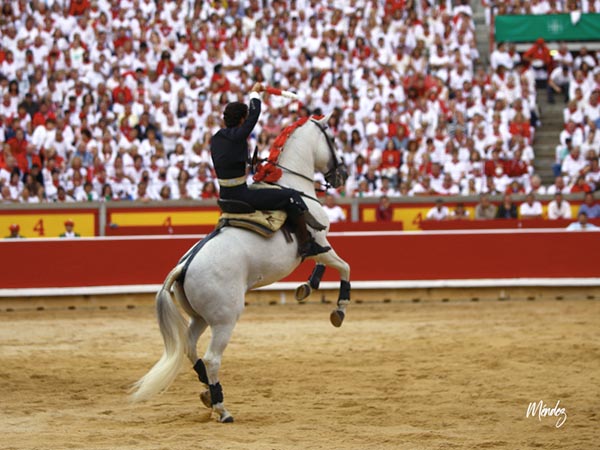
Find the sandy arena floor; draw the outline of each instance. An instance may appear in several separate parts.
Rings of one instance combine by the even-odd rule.
[[[498,449],[598,449],[600,397],[600,302],[590,300],[539,301],[353,304],[343,328],[335,329],[328,323],[329,305],[316,304],[278,306],[256,305],[248,307],[225,354],[222,376],[226,403],[237,423],[219,425],[199,401],[200,386],[191,368],[183,372],[168,392],[148,403],[131,405],[126,400],[126,387],[145,373],[162,353],[162,343],[151,306],[129,309],[0,312],[0,449],[195,449]],[[541,401],[566,408],[567,423],[556,429],[556,417],[526,418],[528,403]],[[203,353],[206,336],[199,341]]]

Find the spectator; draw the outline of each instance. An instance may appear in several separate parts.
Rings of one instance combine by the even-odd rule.
[[[218,198],[218,193],[216,189],[215,185],[213,181],[208,181],[203,185],[201,195],[202,200],[203,199],[209,199]]]
[[[569,68],[565,63],[553,69],[548,79],[547,96],[548,103],[555,103],[555,93],[562,95],[565,103],[567,103],[569,99],[568,95],[569,93],[569,84],[571,76]]]
[[[134,193],[133,196],[133,200],[135,201],[144,202],[148,202],[152,200],[149,194],[148,193],[148,188],[147,190],[148,185],[147,181],[142,180],[137,184],[137,188]]]
[[[586,164],[582,154],[579,146],[573,146],[570,152],[563,161],[561,171],[564,176],[568,177],[571,182],[574,182],[577,178],[582,172]]]
[[[547,191],[546,186],[545,188],[542,184],[541,176],[540,178],[539,175],[534,175],[529,178],[528,184],[529,188],[525,191],[528,193],[530,192],[538,195],[545,195]]]
[[[573,193],[581,193],[581,192],[585,193],[592,192],[592,188],[586,181],[584,176],[580,174],[576,179],[571,188],[570,192]]]
[[[516,204],[513,201],[511,195],[504,195],[503,201],[497,209],[496,218],[503,219],[514,219],[518,218],[518,213]]]
[[[600,204],[595,201],[593,193],[585,193],[584,197],[584,201],[579,210],[577,214],[585,213],[587,218],[600,218]]]
[[[449,216],[450,219],[459,220],[467,220],[471,217],[469,217],[469,212],[465,209],[464,204],[463,202],[458,202],[456,206],[451,212]]]
[[[388,197],[384,195],[380,199],[376,212],[376,222],[391,222],[393,217],[393,210],[391,206],[390,201]]]
[[[25,237],[20,234],[20,228],[19,224],[11,224],[9,227],[9,232],[10,232],[9,236],[6,236],[6,239],[17,239]]]
[[[480,198],[480,202],[478,204],[475,209],[475,219],[492,219],[496,218],[497,211],[497,207],[491,203],[488,194],[482,194]]]
[[[563,195],[560,191],[554,194],[554,199],[549,203],[548,208],[548,219],[554,220],[557,219],[571,219],[572,215],[571,208],[569,202],[563,199]]]
[[[557,176],[554,183],[547,188],[546,193],[546,194],[550,195],[554,195],[556,192],[567,193],[569,192],[569,188],[566,184],[563,176]]]
[[[75,232],[74,229],[74,221],[71,219],[67,219],[64,223],[65,231],[58,236],[61,238],[76,238],[80,237],[80,234]]]
[[[574,58],[568,49],[567,43],[560,43],[558,50],[553,56],[554,67],[558,67],[565,66],[569,69],[573,67]]]
[[[592,68],[596,68],[597,63],[592,54],[590,54],[586,46],[581,46],[578,52],[578,56],[574,59],[573,64],[574,69],[580,69],[583,64],[587,64],[588,67]]]
[[[393,197],[400,196],[400,194],[397,190],[392,187],[392,183],[389,178],[384,176],[380,181],[380,185],[374,192],[374,194],[381,197],[384,196],[389,197]]]
[[[541,219],[543,211],[541,202],[537,201],[533,193],[526,194],[526,201],[520,205],[519,215],[523,219]]]
[[[590,160],[590,165],[584,168],[586,182],[590,185],[592,191],[600,190],[600,166],[598,157],[595,157]]]
[[[542,88],[546,87],[549,72],[552,68],[552,57],[549,48],[547,47],[543,38],[538,38],[535,42],[523,55],[523,60],[529,64],[533,68],[537,87]]]
[[[509,53],[507,49],[507,43],[503,42],[499,42],[496,49],[490,54],[490,63],[491,67],[495,70],[501,65],[508,69],[512,69],[514,65],[514,62]]]
[[[437,194],[436,190],[431,186],[431,178],[428,176],[423,176],[420,182],[416,184],[412,190],[410,195],[433,195]]]
[[[442,199],[438,199],[435,206],[428,211],[426,215],[426,220],[443,220],[449,217],[450,213],[448,207],[445,206]]]
[[[323,207],[329,219],[329,223],[335,223],[342,222],[346,221],[346,214],[343,208],[336,204],[335,197],[331,194],[326,194],[325,201]]]
[[[588,222],[588,215],[584,212],[580,211],[578,214],[578,218],[577,222],[572,223],[568,225],[567,230],[573,231],[578,230],[599,230],[600,228],[597,226]]]

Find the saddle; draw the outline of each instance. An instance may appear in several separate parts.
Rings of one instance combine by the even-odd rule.
[[[282,229],[287,242],[292,242],[291,232],[287,227],[281,228],[285,225],[287,218],[287,213],[282,210],[258,210],[243,201],[235,200],[218,199],[217,202],[222,212],[217,227],[229,226],[246,229],[257,233],[267,238],[273,236],[278,230]],[[317,220],[307,211],[306,218],[307,224],[317,231],[324,230],[326,227]],[[259,182],[249,186],[250,189],[280,189],[280,186]]]
[[[218,225],[220,227],[229,226],[246,229],[257,233],[267,238],[272,236],[283,227],[287,218],[287,212],[280,210],[266,211],[256,210],[250,205],[244,202],[236,200],[229,200],[219,199],[217,202],[222,211]],[[288,239],[288,234],[285,238]]]

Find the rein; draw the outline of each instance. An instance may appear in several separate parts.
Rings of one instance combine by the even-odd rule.
[[[316,197],[314,197],[305,193],[301,191],[297,191],[299,195],[306,198],[314,201],[319,204],[321,204],[321,201]],[[274,182],[266,182],[267,184],[275,186],[282,188],[289,188],[287,187]],[[325,190],[321,189],[316,190],[319,192],[325,192]],[[300,174],[296,174],[302,177],[307,178]],[[293,171],[289,173],[295,174]]]

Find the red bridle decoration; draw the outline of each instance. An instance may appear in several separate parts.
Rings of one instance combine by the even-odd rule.
[[[282,177],[282,170],[277,165],[279,157],[288,138],[292,135],[295,130],[305,124],[309,119],[309,117],[305,117],[298,120],[285,128],[274,141],[271,147],[267,160],[258,165],[255,173],[252,179],[256,182],[276,182]],[[312,118],[318,118],[320,117],[314,116]]]
[[[308,117],[304,117],[285,128],[274,141],[271,147],[267,161],[265,161],[259,165],[253,178],[255,182],[274,182],[280,179],[282,175],[282,170],[276,166],[281,152],[287,140],[296,129],[304,124],[308,119]]]

